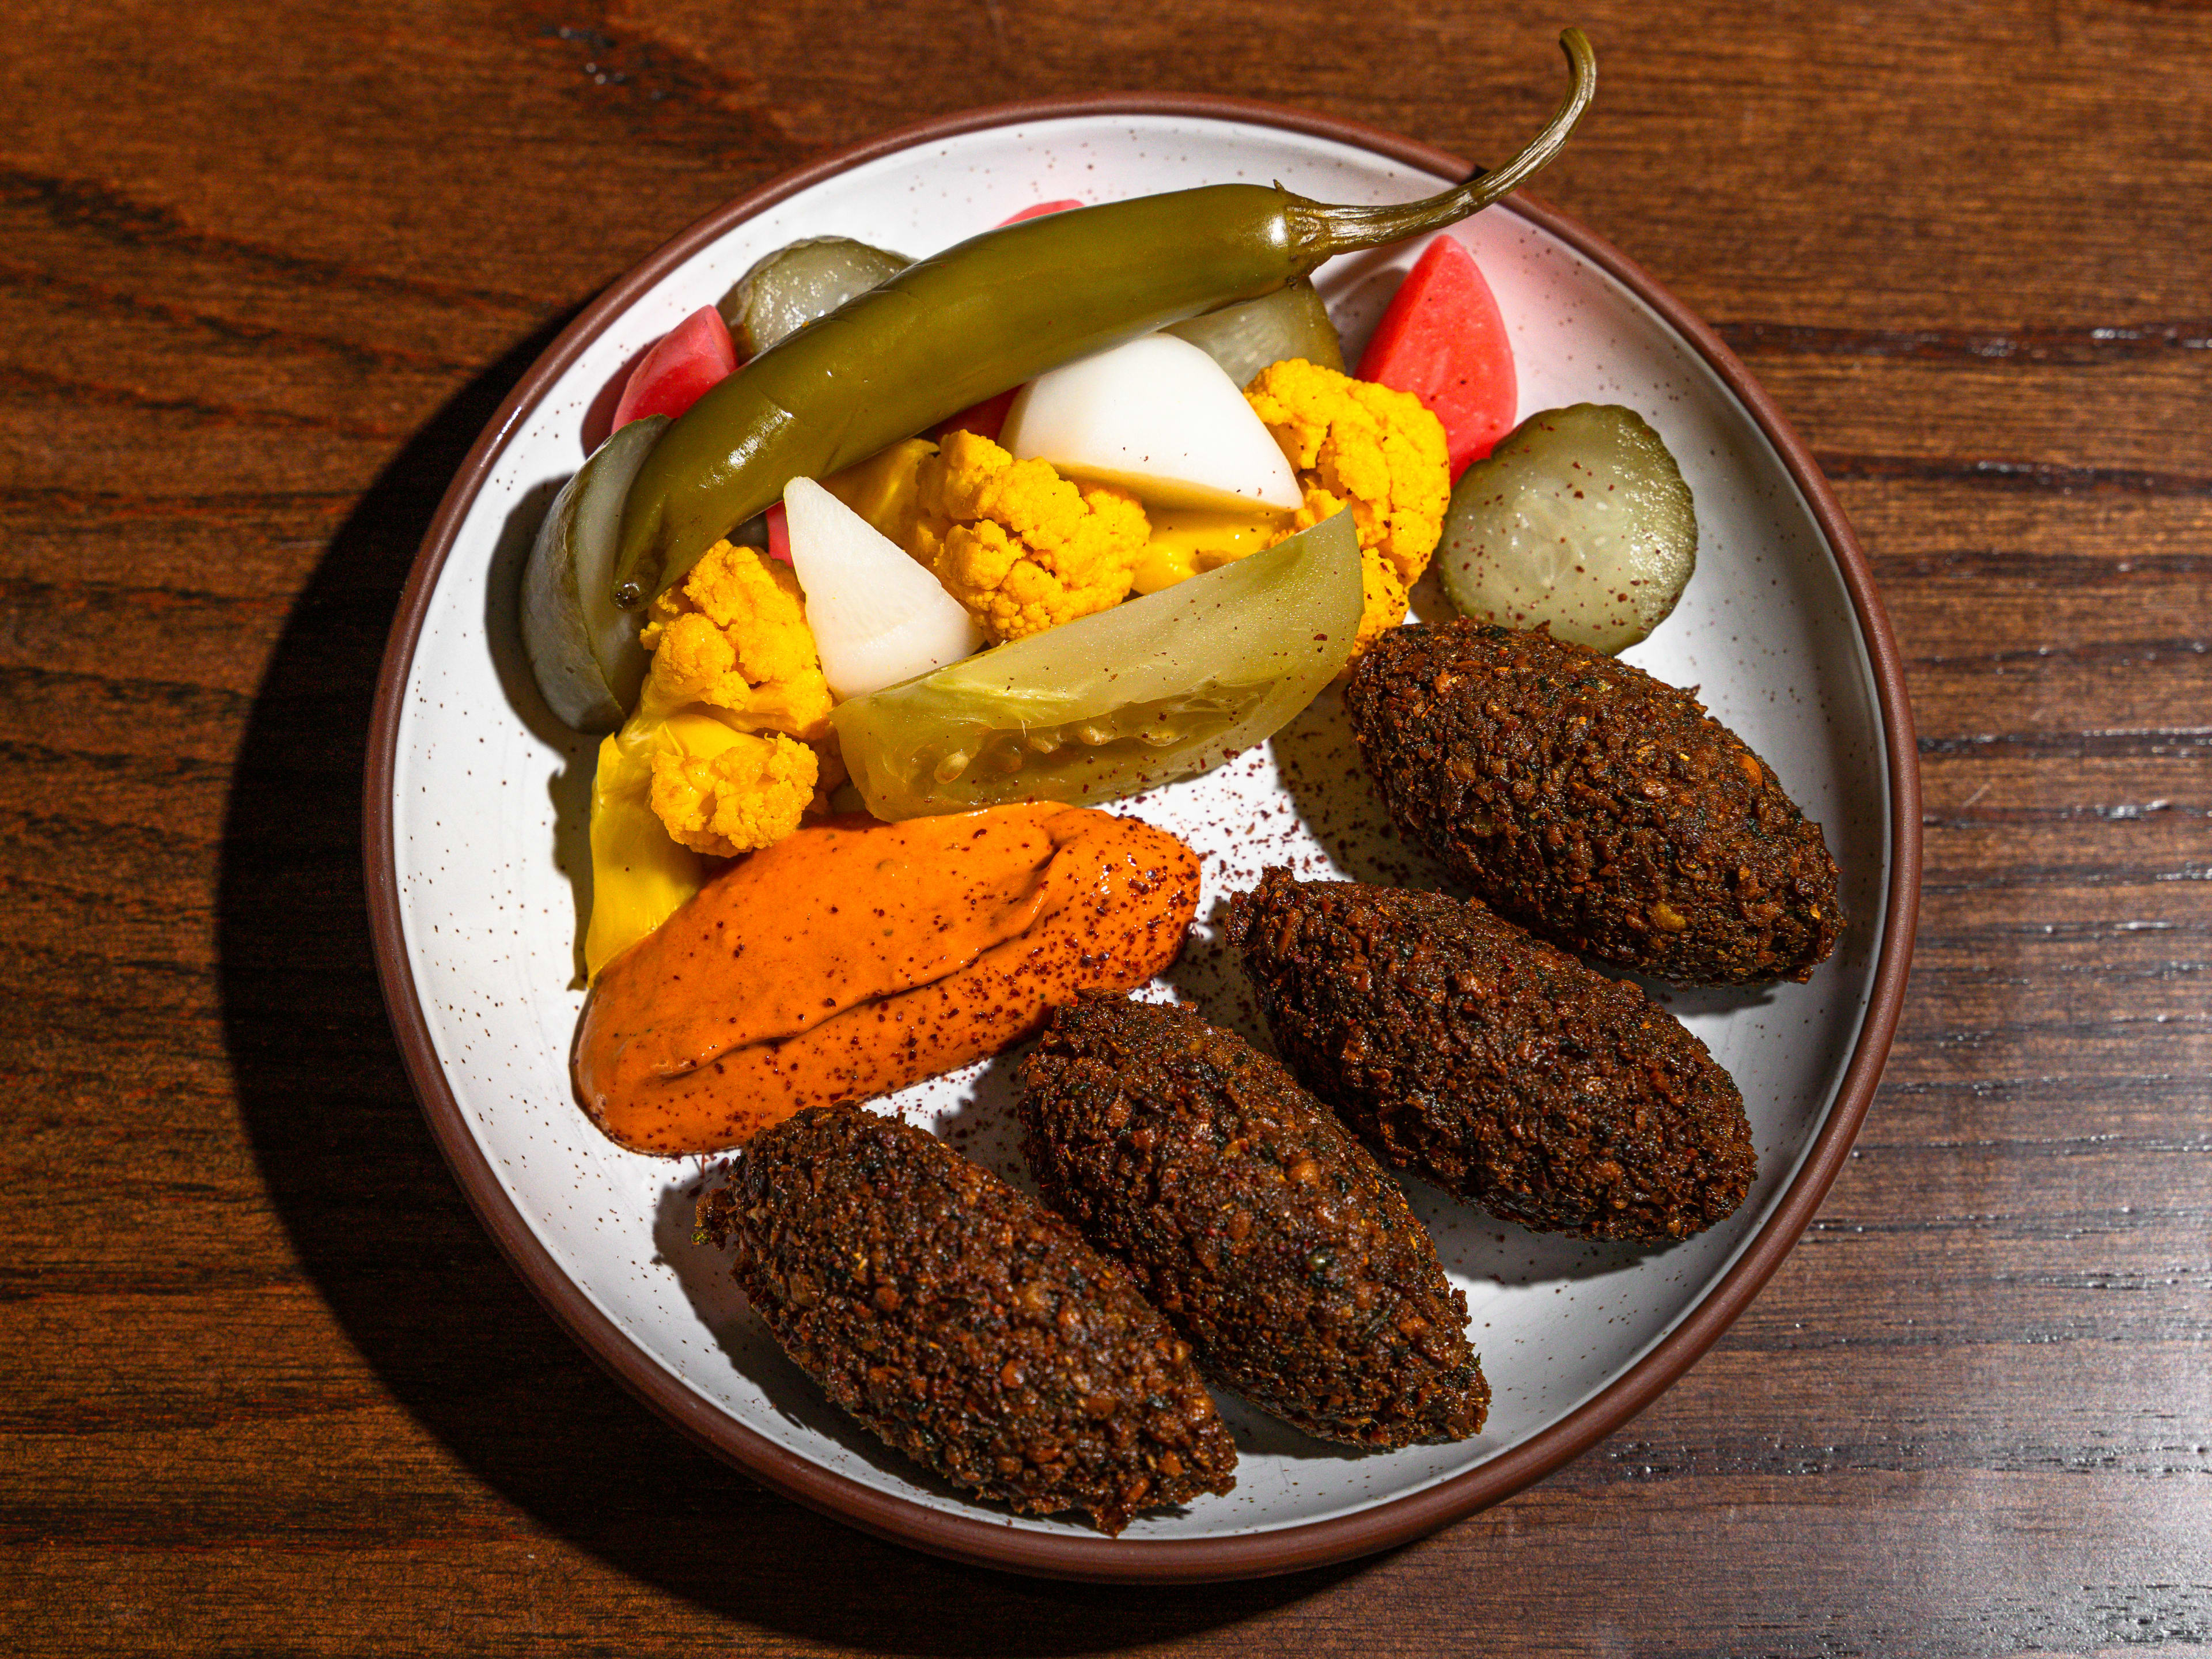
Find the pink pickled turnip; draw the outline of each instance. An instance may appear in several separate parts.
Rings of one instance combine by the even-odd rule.
[[[953,431],[964,430],[995,442],[999,440],[1012,404],[1022,388],[1018,386],[982,401],[940,422],[932,434],[939,444]]]
[[[1472,255],[1451,235],[1438,235],[1425,249],[1395,294],[1358,363],[1356,377],[1411,393],[1438,416],[1445,428],[1451,471],[1455,480],[1472,461],[1485,457],[1514,425],[1517,409],[1517,384],[1510,341],[1496,302]]]
[[[655,413],[680,416],[708,390],[733,372],[737,366],[735,349],[727,326],[714,307],[706,306],[693,313],[662,338],[639,363],[628,380],[611,423],[617,430],[630,422]]]
[[[1085,203],[1073,199],[1062,199],[1032,205],[1019,211],[1001,221],[997,228],[1002,228],[1028,220],[1085,206]]]

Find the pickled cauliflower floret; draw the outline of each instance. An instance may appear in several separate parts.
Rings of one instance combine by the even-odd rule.
[[[963,429],[949,434],[940,451],[920,464],[911,539],[903,544],[971,613],[992,641],[1001,642],[1031,635],[1118,605],[1131,591],[1135,565],[1149,538],[1147,520],[1135,496],[1109,485],[1077,485],[1042,459],[1017,461],[1000,445]]]
[[[754,550],[720,543],[709,551],[677,586],[653,601],[641,639],[653,655],[636,712],[599,747],[591,821],[594,896],[584,949],[589,975],[654,928],[702,885],[712,870],[701,855],[729,858],[783,840],[844,776],[828,719],[832,702],[793,572]]]
[[[813,797],[821,769],[810,743],[828,740],[830,697],[794,573],[754,549],[722,542],[708,551],[679,584],[653,600],[641,641],[653,654],[639,708],[622,735],[635,758],[650,759],[650,805],[673,838],[695,850],[726,857],[772,844],[793,832]]]
[[[819,774],[817,757],[809,745],[778,732],[745,735],[720,726],[721,738],[708,743],[655,743],[651,762],[650,805],[673,839],[698,852],[724,858],[774,844],[794,832],[814,797]]]
[[[1362,552],[1364,608],[1358,635],[1359,651],[1382,629],[1403,622],[1411,586],[1426,568],[1440,538],[1452,483],[1443,424],[1416,397],[1299,359],[1287,359],[1264,368],[1246,388],[1247,399],[1275,438],[1297,474],[1304,500],[1284,537],[1310,526],[1350,507]]]
[[[722,541],[704,555],[682,583],[653,600],[641,641],[653,656],[638,713],[662,715],[689,704],[706,704],[737,731],[772,730],[812,741],[826,733],[832,699],[805,617],[803,596],[793,571],[756,550]]]

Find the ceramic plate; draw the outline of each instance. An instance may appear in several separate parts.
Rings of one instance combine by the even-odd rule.
[[[1285,1570],[1386,1547],[1510,1492],[1592,1443],[1668,1384],[1740,1311],[1800,1233],[1840,1162],[1875,1085],[1901,996],[1918,865],[1911,736],[1893,650],[1862,557],[1817,471],[1766,398],[1707,329],[1607,245],[1556,213],[1518,198],[1454,230],[1480,261],[1513,336],[1523,412],[1584,399],[1631,404],[1657,426],[1695,490],[1701,533],[1698,573],[1674,615],[1629,659],[1702,698],[1767,759],[1828,837],[1851,923],[1841,947],[1808,983],[1747,991],[1659,992],[1741,1085],[1760,1158],[1758,1185],[1730,1222],[1663,1251],[1589,1245],[1524,1232],[1409,1181],[1409,1194],[1468,1303],[1495,1402],[1484,1435],[1456,1445],[1352,1455],[1221,1398],[1241,1451],[1234,1494],[1139,1517],[1120,1540],[967,1501],[861,1431],[783,1358],[731,1283],[723,1258],[690,1243],[699,1163],[636,1155],[605,1141],[574,1102],[566,1070],[580,1000],[575,947],[592,741],[563,732],[538,702],[519,647],[513,609],[520,562],[552,493],[584,459],[586,430],[625,363],[776,246],[834,232],[921,257],[1048,198],[1101,200],[1210,182],[1273,179],[1322,201],[1373,204],[1425,195],[1467,171],[1454,157],[1348,125],[1219,100],[1127,99],[1017,106],[944,120],[857,148],[773,184],[695,226],[605,294],[548,350],[481,439],[448,495],[412,574],[384,665],[368,777],[368,874],[385,990],[413,1078],[439,1139],[484,1221],[559,1319],[623,1380],[690,1434],[783,1492],[876,1532],[956,1558],[1092,1578],[1201,1577]],[[1181,835],[1203,856],[1206,889],[1184,958],[1153,988],[1266,1042],[1220,933],[1220,902],[1271,866],[1396,884],[1437,884],[1434,868],[1392,836],[1331,693],[1261,750],[1117,807]],[[1009,1108],[1012,1054],[885,1101],[1024,1186]],[[1416,246],[1337,260],[1317,279],[1353,358]]]

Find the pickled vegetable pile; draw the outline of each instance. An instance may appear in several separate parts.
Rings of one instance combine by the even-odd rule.
[[[1205,769],[1274,733],[1400,622],[1441,544],[1449,591],[1470,612],[1567,631],[1586,617],[1613,650],[1665,615],[1694,560],[1695,514],[1663,445],[1627,410],[1534,416],[1508,437],[1518,387],[1506,319],[1468,252],[1441,228],[1501,196],[1555,153],[1589,100],[1593,69],[1586,41],[1564,35],[1574,83],[1545,131],[1508,165],[1420,203],[1334,208],[1273,186],[1222,185],[1104,204],[1043,203],[924,261],[842,237],[812,237],[761,258],[716,306],[701,306],[645,355],[620,391],[615,429],[556,500],[532,552],[523,593],[524,639],[548,707],[577,729],[603,733],[592,799],[592,886],[583,957],[593,981],[731,866],[840,811],[889,821],[1042,801],[1093,806]],[[1334,254],[1431,234],[1352,372],[1311,272]]]
[[[1214,764],[1269,736],[1402,617],[1443,529],[1455,445],[1420,396],[1343,371],[1343,349],[1317,294],[1305,283],[1058,368],[820,479],[794,478],[775,508],[714,543],[647,605],[634,641],[645,663],[608,677],[605,695],[580,716],[628,704],[602,746],[592,805],[594,899],[585,951],[592,976],[659,926],[723,866],[830,811],[848,779],[863,807],[879,819],[1037,800],[1103,803]],[[702,310],[672,333],[632,374],[618,408],[662,435],[738,358],[738,343],[772,345],[819,321],[809,310],[908,268],[901,256],[824,238],[762,260],[717,310]],[[578,528],[583,507],[563,502],[549,519],[538,565],[566,574],[579,616],[598,585],[585,574]],[[592,468],[628,460],[618,428]],[[634,673],[640,690],[627,701],[613,682]]]
[[[1236,1456],[1198,1373],[1322,1438],[1377,1449],[1478,1435],[1491,1395],[1439,1255],[1384,1167],[1411,1169],[1524,1226],[1652,1244],[1682,1238],[1735,1212],[1757,1170],[1741,1094],[1699,1042],[1641,991],[1595,973],[1570,950],[1697,981],[1802,977],[1832,945],[1839,920],[1825,845],[1759,761],[1683,693],[1606,660],[1665,621],[1696,567],[1696,503],[1662,438],[1636,410],[1585,404],[1521,416],[1510,313],[1449,224],[1504,194],[1559,148],[1591,96],[1589,45],[1567,31],[1573,86],[1545,131],[1508,165],[1420,203],[1344,209],[1243,184],[1103,204],[1041,203],[927,260],[829,235],[778,248],[653,346],[620,387],[614,428],[553,504],[525,574],[522,632],[547,707],[600,742],[593,781],[587,997],[571,1061],[579,1102],[611,1141],[638,1153],[745,1155],[700,1219],[785,1351],[861,1421],[959,1486],[1039,1514],[1079,1509],[1110,1534],[1142,1508],[1230,1490]],[[1121,1000],[1176,962],[1200,902],[1197,854],[1137,817],[1086,810],[1205,771],[1276,734],[1337,681],[1363,756],[1398,824],[1491,904],[1271,873],[1227,914],[1279,1062],[1187,1011]],[[852,1108],[1020,1043],[1050,1026],[1022,1075],[1024,1156],[1058,1221],[933,1138]],[[1428,237],[1351,370],[1314,270],[1338,252]],[[1403,628],[1431,563],[1461,622]]]
[[[775,845],[837,805],[892,819],[1028,799],[1097,804],[1206,767],[1269,735],[1398,621],[1442,534],[1454,463],[1485,452],[1515,394],[1503,324],[1472,261],[1446,238],[1425,255],[1354,377],[1310,273],[1331,256],[1437,230],[1504,195],[1558,151],[1590,100],[1595,62],[1579,31],[1565,33],[1572,85],[1545,130],[1506,166],[1419,203],[1334,208],[1273,186],[1220,185],[1108,204],[1041,203],[925,261],[842,237],[809,238],[760,259],[717,305],[696,309],[645,355],[620,392],[614,432],[554,503],[526,574],[522,632],[548,708],[577,729],[604,732],[592,800],[592,907],[584,953],[592,976],[660,925],[726,861]]]

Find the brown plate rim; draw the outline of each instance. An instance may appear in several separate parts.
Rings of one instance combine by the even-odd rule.
[[[963,1563],[1094,1582],[1194,1582],[1285,1573],[1398,1546],[1523,1489],[1625,1423],[1677,1379],[1740,1316],[1802,1235],[1845,1159],[1880,1080],[1904,1000],[1917,915],[1922,855],[1917,749],[1899,655],[1865,556],[1816,463],[1771,398],[1710,327],[1626,256],[1569,216],[1521,192],[1500,204],[1558,237],[1639,296],[1694,349],[1753,415],[1808,503],[1839,568],[1874,672],[1891,786],[1891,861],[1883,937],[1862,1030],[1829,1115],[1778,1206],[1729,1268],[1680,1322],[1619,1379],[1551,1427],[1480,1467],[1424,1490],[1340,1517],[1251,1534],[1195,1540],[1121,1540],[1017,1529],[990,1512],[951,1515],[837,1474],[761,1436],[686,1388],[592,1304],[530,1231],[468,1127],[440,1066],[404,951],[392,792],[404,690],[429,600],[466,513],[514,432],[571,362],[654,282],[730,228],[817,182],[879,156],[978,130],[1077,116],[1121,115],[1205,118],[1266,126],[1341,143],[1447,178],[1466,176],[1470,164],[1435,147],[1362,124],[1249,100],[1194,94],[1103,94],[1018,101],[927,119],[840,149],[769,181],[705,216],[615,282],[562,332],[508,395],[451,483],[410,572],[380,666],[366,766],[365,878],[379,975],[396,1039],[434,1137],[483,1224],[554,1318],[610,1373],[689,1438],[783,1495],[878,1536]]]

